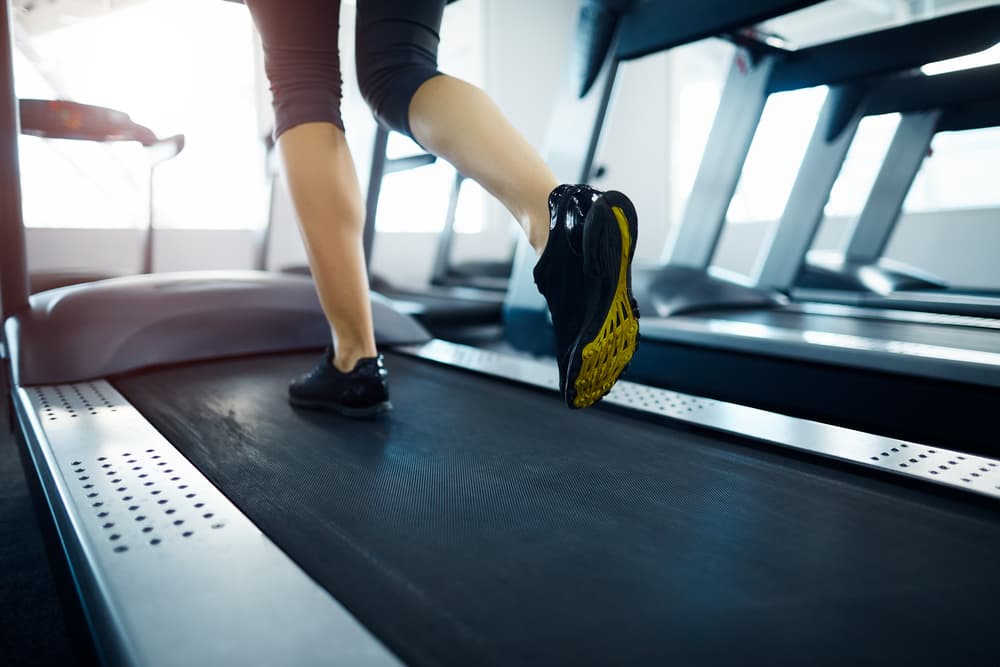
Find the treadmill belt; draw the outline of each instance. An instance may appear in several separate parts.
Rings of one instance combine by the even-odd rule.
[[[554,395],[392,354],[387,355],[395,412],[376,422],[360,422],[291,408],[285,400],[287,381],[313,365],[316,355],[290,354],[196,364],[143,373],[115,380],[116,387],[285,551],[409,665],[499,665],[916,664],[996,664],[992,638],[1000,525],[992,507],[891,480],[666,423],[642,421],[611,410],[568,411]]]

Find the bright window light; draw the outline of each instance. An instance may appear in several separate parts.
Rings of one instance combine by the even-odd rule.
[[[387,175],[383,180],[377,212],[376,227],[379,232],[418,233],[440,232],[443,228],[447,212],[450,190],[454,177],[454,170],[445,163],[439,161],[432,165]]]
[[[67,89],[58,91],[61,96],[81,102],[119,109],[163,137],[182,132],[186,137],[185,151],[157,169],[156,218],[160,227],[207,229],[262,228],[267,216],[267,192],[262,144],[256,116],[251,21],[246,7],[230,3],[195,0],[151,0],[145,3],[33,37],[31,45],[45,70],[54,73]],[[26,223],[32,226],[85,227],[142,226],[145,222],[146,162],[123,157],[122,150],[103,147],[103,159],[96,159],[81,142],[51,141],[25,145],[22,180],[34,183],[26,188]],[[102,205],[88,209],[91,200],[99,200]]]
[[[390,175],[383,182],[375,228],[380,233],[440,233],[444,226],[455,170],[446,161],[438,160],[434,165]],[[441,70],[475,85],[482,86],[484,82],[484,53],[482,47],[483,4],[478,1],[467,0],[448,7],[444,13],[438,57]],[[462,185],[456,218],[455,231],[460,234],[476,234],[485,230],[487,199],[481,188],[470,179]],[[350,124],[347,129],[349,142],[355,130],[353,118],[370,117],[370,113],[353,91],[354,49],[344,47],[353,38],[342,34],[341,58],[347,84],[343,104],[345,117]],[[423,153],[418,144],[393,131],[389,138],[387,153],[390,159]],[[370,151],[367,136],[362,139],[360,131],[353,144],[354,152]],[[348,7],[341,19],[353,21],[353,11]]]
[[[728,211],[727,218],[730,222],[774,221],[780,218],[797,176],[828,89],[824,86],[772,95],[768,100],[744,167],[736,193]]]
[[[904,212],[929,212],[933,211],[1000,207],[1000,190],[996,184],[996,174],[1000,172],[1000,127],[967,131],[940,133],[934,138],[931,155],[924,161],[904,204]]]
[[[721,82],[712,80],[689,80],[680,84],[677,95],[677,105],[674,140],[671,146],[671,168],[675,177],[672,181],[671,205],[673,218],[679,220],[686,206],[699,168],[701,156],[705,149],[719,104],[721,91]]]
[[[851,144],[840,173],[832,189],[825,211],[826,217],[846,217],[860,214],[882,166],[900,119],[900,114],[892,114],[865,117],[861,120],[855,137]]]
[[[929,76],[936,75],[996,64],[1000,64],[1000,42],[989,49],[973,54],[928,64],[922,67],[920,71]]]
[[[670,170],[670,213],[672,221],[681,219],[694,183],[718,108],[723,87],[736,48],[722,40],[706,40],[675,49],[668,56],[671,60],[671,71],[675,85],[671,117]]]
[[[456,211],[455,232],[461,234],[475,234],[483,231],[484,224],[484,214],[486,203],[486,193],[478,183],[470,179],[466,179],[462,186]]]

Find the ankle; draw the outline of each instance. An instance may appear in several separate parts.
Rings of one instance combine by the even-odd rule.
[[[334,353],[333,366],[342,373],[348,373],[354,370],[360,360],[364,358],[369,358],[377,356],[375,348],[359,347],[346,348],[339,345]]]
[[[550,229],[550,222],[547,205],[543,210],[536,210],[526,216],[523,224],[527,232],[529,242],[538,255],[542,255],[548,240]]]
[[[528,239],[536,254],[540,256],[544,251],[548,239],[549,231],[547,226],[545,226],[544,231],[537,231],[534,225],[529,233]]]

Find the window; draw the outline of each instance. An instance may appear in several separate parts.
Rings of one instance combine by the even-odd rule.
[[[697,174],[719,104],[722,91],[735,51],[734,47],[721,40],[706,40],[694,44],[681,47],[670,53],[674,93],[674,105],[670,147],[670,168],[671,178],[670,215],[673,222],[681,220]]]
[[[862,119],[848,152],[825,209],[826,217],[851,217],[860,215],[887,153],[900,119],[899,114],[888,114],[880,116],[866,117]]]
[[[772,221],[780,218],[792,188],[827,93],[826,86],[772,95],[767,101],[761,121],[753,140],[736,192],[727,214],[728,222]]]
[[[936,135],[932,143],[932,153],[924,162],[904,204],[904,212],[923,212],[955,209],[1000,207],[1000,189],[997,185],[997,175],[1000,171],[1000,127],[966,132],[944,133]]]
[[[383,181],[375,229],[381,233],[440,233],[443,228],[455,175],[455,169],[444,160],[438,160],[435,164],[389,175]],[[441,70],[475,85],[482,86],[484,81],[482,44],[483,26],[482,3],[478,0],[466,0],[446,8],[442,25],[439,52],[439,63]],[[355,154],[370,152],[370,132],[354,131],[358,123],[371,127],[371,114],[353,88],[353,46],[345,48],[345,39],[353,40],[353,36],[342,35],[342,56],[345,81],[352,81],[351,85],[345,85],[344,114],[350,121],[348,132]],[[481,186],[467,179],[462,186],[455,224],[455,232],[475,234],[483,231],[486,219],[486,198]],[[397,133],[391,133],[387,152],[390,158],[423,153],[422,149],[408,138]],[[353,21],[353,13],[344,16],[344,22]]]
[[[152,0],[146,3],[31,37],[33,64],[20,57],[17,71],[19,96],[58,97],[119,109],[163,137],[182,132],[186,137],[186,149],[175,159],[157,168],[156,215],[160,227],[231,229],[262,227],[268,211],[263,148],[260,140],[255,104],[251,22],[246,8],[229,3],[194,0]],[[140,147],[125,145],[97,145],[26,137],[21,141],[26,224],[33,226],[84,227],[124,227],[144,225],[148,168]],[[46,86],[39,70],[47,72],[54,83]]]
[[[728,213],[728,222],[768,222],[780,219],[827,92],[826,86],[774,95],[768,101]],[[733,47],[714,39],[675,50],[675,110],[671,124],[672,148],[671,221],[680,222],[699,165],[734,51]],[[1000,156],[1000,129],[940,135],[934,140],[934,155],[925,163],[907,202],[907,211],[1000,205],[1000,190],[990,183],[990,175],[997,173]],[[799,48],[948,13],[994,4],[983,0],[925,0],[921,2],[878,0],[862,3],[845,0],[831,0],[763,24],[762,30],[779,35],[789,48]],[[863,119],[825,211],[828,216],[853,216],[861,212],[900,118],[893,114]],[[923,70],[929,74],[998,62],[1000,45],[981,54],[926,66]]]

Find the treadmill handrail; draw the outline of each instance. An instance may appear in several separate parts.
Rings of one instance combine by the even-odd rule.
[[[988,49],[1000,41],[1000,6],[993,6],[938,17],[876,32],[856,36],[788,53],[774,68],[767,90],[768,94],[862,79],[910,69],[934,62],[979,52]]]
[[[128,114],[111,108],[63,100],[54,100],[23,98],[19,100],[22,133],[47,138],[71,139],[101,142],[136,141],[145,146],[153,146],[159,139],[150,128],[134,122]]]
[[[969,108],[964,107],[946,110],[939,119],[938,132],[962,131],[989,128],[1000,126],[1000,99],[992,102]]]
[[[880,115],[890,113],[902,113],[959,107],[961,111],[965,105],[1000,101],[1000,64],[996,64],[932,76],[918,75],[885,79],[871,89],[867,97],[864,110],[866,115]]]
[[[618,60],[631,60],[710,37],[722,35],[820,3],[816,0],[761,0],[753,2],[735,2],[731,0],[704,0],[682,6],[671,0],[638,0],[622,18],[620,34],[615,53]]]

